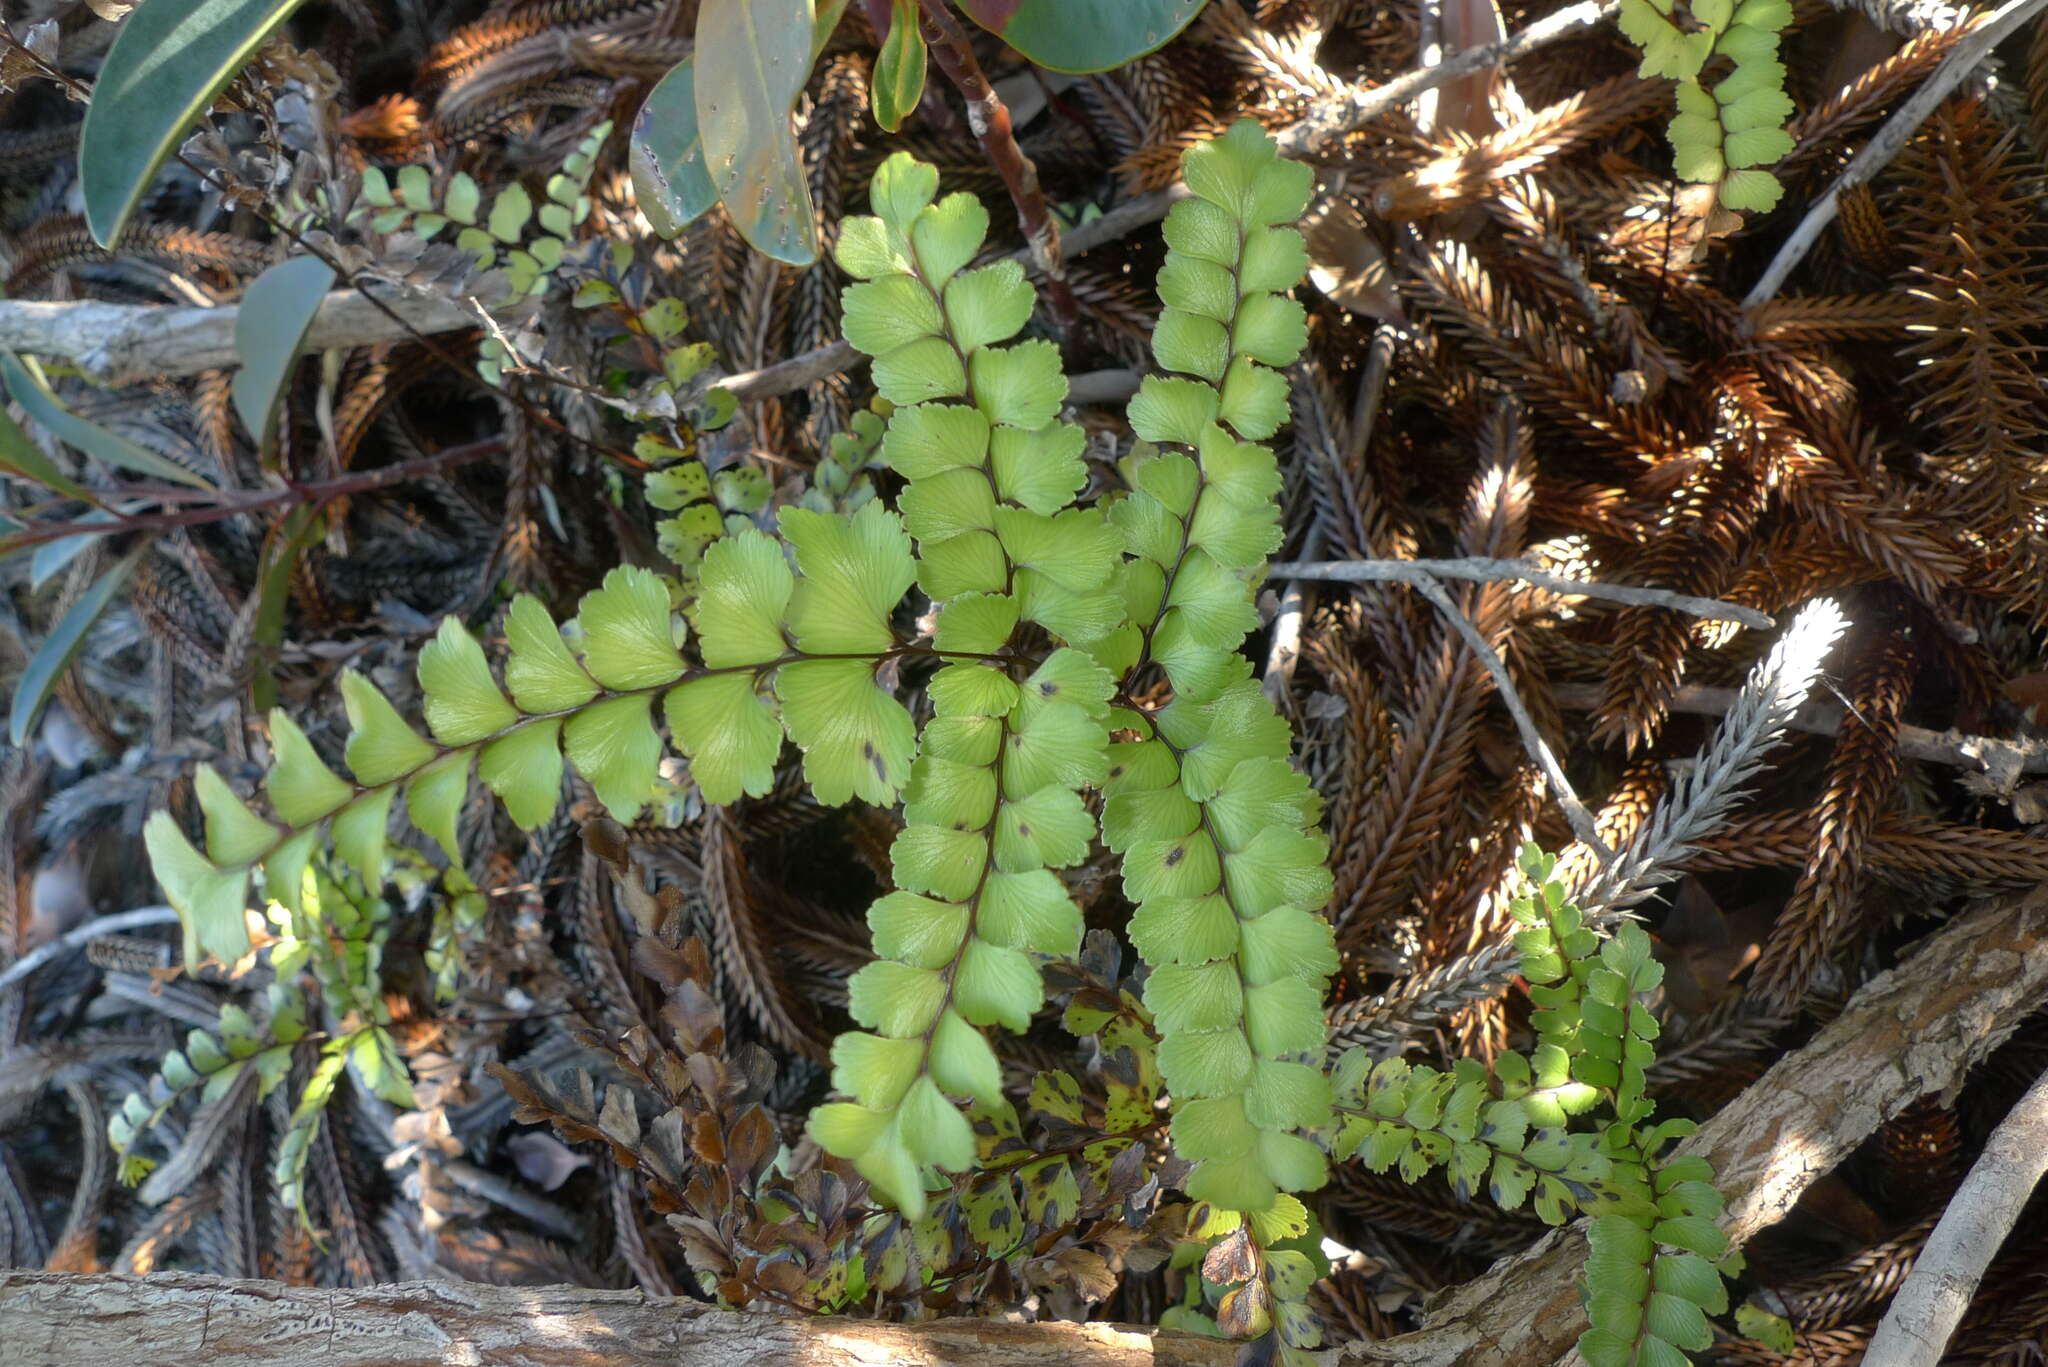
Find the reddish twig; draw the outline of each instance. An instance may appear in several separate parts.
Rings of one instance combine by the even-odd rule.
[[[924,34],[931,56],[964,97],[971,126],[993,166],[1001,176],[1015,205],[1034,263],[1043,274],[1053,318],[1063,327],[1071,326],[1078,317],[1077,305],[1063,270],[1059,227],[1048,206],[1034,163],[1022,152],[1015,138],[1008,108],[994,91],[972,51],[968,36],[940,0],[920,0]]]
[[[132,514],[110,524],[83,526],[75,521],[26,527],[0,538],[0,557],[39,544],[98,530],[109,537],[135,532],[157,532],[212,523],[243,514],[298,504],[322,506],[336,499],[367,492],[503,452],[503,439],[492,438],[443,449],[432,455],[331,480],[312,482],[288,482],[284,487],[233,495],[204,507],[175,512]]]

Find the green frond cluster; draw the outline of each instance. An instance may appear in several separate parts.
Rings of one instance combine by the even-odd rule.
[[[1640,926],[1625,921],[1607,938],[1588,927],[1560,884],[1551,880],[1556,859],[1528,846],[1521,862],[1531,890],[1511,904],[1523,974],[1530,984],[1536,1045],[1528,1055],[1506,1051],[1489,1071],[1474,1060],[1460,1060],[1448,1074],[1395,1059],[1373,1063],[1361,1049],[1347,1052],[1336,1069],[1338,1123],[1331,1144],[1333,1158],[1357,1157],[1375,1172],[1395,1167],[1411,1183],[1440,1167],[1462,1198],[1484,1187],[1497,1205],[1514,1210],[1533,1194],[1533,1210],[1552,1226],[1590,1215],[1590,1250],[1582,1294],[1592,1326],[1577,1344],[1590,1367],[1673,1367],[1712,1342],[1705,1317],[1729,1308],[1725,1279],[1740,1270],[1717,1223],[1723,1205],[1706,1160],[1664,1152],[1694,1127],[1681,1119],[1648,1125],[1655,1106],[1644,1094],[1644,1073],[1653,1061],[1657,1026],[1643,999],[1659,985],[1663,973]]]
[[[1636,924],[1601,936],[1552,880],[1553,859],[1525,850],[1530,892],[1512,905],[1534,1012],[1532,1050],[1440,1070],[1350,1053],[1328,1074],[1323,996],[1339,958],[1323,909],[1333,890],[1318,796],[1290,760],[1291,736],[1241,650],[1280,530],[1273,437],[1290,413],[1284,376],[1305,345],[1300,234],[1311,174],[1248,121],[1184,157],[1188,197],[1168,214],[1154,374],[1128,407],[1138,444],[1119,465],[1124,487],[1082,507],[1084,432],[1059,418],[1068,384],[1052,344],[1024,337],[1035,295],[1014,260],[981,265],[989,216],[971,195],[939,196],[934,168],[894,155],[838,238],[846,339],[869,355],[880,401],[826,452],[810,491],[774,490],[754,471],[706,469],[683,426],[641,440],[646,493],[680,576],[617,568],[562,626],[530,595],[508,605],[501,675],[474,634],[449,620],[418,658],[426,736],[360,675],[341,682],[352,730],[337,773],[287,715],[273,712],[265,815],[202,769],[203,853],[165,812],[145,829],[151,860],[185,927],[187,962],[247,953],[250,878],[261,869],[280,979],[314,975],[328,1013],[355,1032],[331,1041],[300,1107],[314,1116],[344,1067],[396,1099],[406,1087],[374,990],[389,821],[398,802],[448,858],[429,959],[445,976],[484,903],[459,866],[459,815],[474,776],[529,830],[553,818],[571,764],[620,822],[690,785],[710,804],[769,793],[787,739],[820,803],[903,804],[889,890],[868,909],[877,958],[849,983],[855,1029],[833,1045],[834,1099],[811,1114],[810,1133],[896,1209],[873,1215],[845,1291],[914,1285],[959,1230],[989,1256],[1009,1257],[1133,1175],[1118,1159],[1164,1125],[1187,1168],[1182,1326],[1270,1337],[1271,1355],[1292,1363],[1321,1339],[1306,1296],[1323,1267],[1305,1194],[1323,1185],[1333,1158],[1418,1180],[1441,1168],[1456,1189],[1561,1222],[1594,1216],[1583,1355],[1594,1365],[1677,1362],[1726,1303],[1719,1197],[1704,1162],[1665,1153],[1690,1125],[1654,1123],[1644,1083],[1658,1029],[1645,1000],[1662,973]],[[1044,1004],[1046,961],[1059,960],[1069,1030],[1098,1041],[1108,1098],[1098,1117],[1070,1075],[1041,1074],[1029,1100],[1041,1131],[1092,1136],[1056,1153],[1027,1144],[987,1030],[1025,1031]],[[274,1002],[270,1035],[236,1020],[190,1048],[115,1121],[122,1149],[170,1101],[305,1035],[289,994]],[[1085,862],[1098,841],[1120,857],[1131,942],[1149,966],[1141,997],[1122,986],[1106,936],[1090,941],[1059,871]],[[584,303],[619,307],[630,332],[673,354],[686,319],[674,300],[631,306],[609,278]],[[1766,0],[1748,0],[1713,31],[1742,46]],[[867,471],[885,467],[903,482],[891,508]],[[907,682],[930,702],[921,731],[899,692]]]
[[[591,130],[544,186],[545,198],[537,209],[530,194],[516,180],[498,193],[486,210],[478,183],[465,172],[456,172],[438,195],[427,167],[415,164],[399,168],[396,186],[379,167],[366,168],[362,181],[363,206],[357,211],[379,234],[408,230],[429,241],[453,226],[455,245],[473,256],[479,271],[502,265],[514,297],[544,293],[565,256],[573,230],[588,219],[592,206],[586,191],[600,151],[612,127],[608,121]]]
[[[871,503],[848,517],[784,509],[781,543],[757,531],[722,539],[706,552],[696,610],[698,667],[681,653],[691,633],[673,608],[670,586],[650,571],[620,567],[584,599],[570,630],[576,650],[537,599],[522,594],[505,615],[507,658],[501,689],[476,638],[451,618],[421,654],[418,673],[431,740],[418,735],[365,678],[348,673],[341,684],[353,729],[344,755],[353,780],[336,775],[286,713],[270,714],[274,761],[265,783],[273,816],[252,811],[212,769],[201,769],[196,787],[206,826],[205,854],[194,848],[169,813],[153,814],[144,835],[157,874],[185,926],[187,960],[238,958],[250,945],[243,916],[251,871],[261,866],[269,896],[296,911],[308,862],[326,828],[340,862],[370,881],[384,877],[386,821],[402,792],[413,824],[441,845],[463,890],[456,820],[473,770],[524,829],[550,820],[559,802],[565,756],[618,819],[630,822],[657,793],[664,746],[653,719],[655,702],[706,801],[725,802],[768,791],[785,730],[804,752],[806,776],[821,802],[893,801],[907,776],[916,736],[908,713],[874,678],[877,664],[900,653],[888,618],[913,576],[908,541],[893,514]],[[783,549],[793,548],[801,586]]]
[[[532,195],[516,180],[500,191],[485,208],[480,186],[467,172],[455,172],[438,192],[428,167],[412,163],[398,169],[395,185],[382,169],[371,165],[363,171],[360,202],[351,208],[350,219],[364,221],[379,234],[409,231],[428,242],[453,227],[455,245],[472,256],[477,272],[502,269],[505,288],[514,299],[546,293],[570,246],[573,232],[587,220],[593,206],[587,192],[599,153],[613,125],[607,120],[590,131],[544,185],[544,200],[536,207]],[[481,343],[477,368],[479,376],[495,386],[517,358],[503,337],[492,329]]]
[[[987,234],[987,211],[964,193],[935,202],[937,172],[899,153],[879,169],[870,193],[879,215],[847,221],[837,244],[840,263],[861,282],[844,291],[845,335],[873,356],[877,388],[894,407],[881,442],[883,459],[908,481],[898,503],[918,549],[917,580],[935,606],[934,646],[948,662],[927,684],[933,708],[905,795],[905,827],[891,851],[895,888],[869,910],[878,959],[851,980],[851,1012],[867,1030],[842,1036],[833,1047],[835,1089],[851,1098],[814,1111],[810,1130],[827,1150],[845,1157],[913,1218],[925,1209],[924,1168],[963,1172],[977,1163],[973,1130],[950,1096],[1006,1111],[996,1056],[981,1031],[992,1024],[1023,1032],[1044,996],[1034,956],[1073,955],[1080,947],[1083,920],[1054,871],[1086,860],[1096,827],[1078,792],[1106,778],[1111,674],[1086,651],[1122,620],[1108,586],[1117,546],[1099,511],[1067,508],[1084,481],[1081,430],[1056,419],[1067,388],[1055,351],[1045,342],[1011,342],[1031,315],[1034,293],[1013,261],[967,270]],[[1034,663],[1012,649],[1021,622],[1036,622],[1064,643]]]
[[[1669,130],[1679,179],[1715,186],[1718,201],[1730,210],[1768,211],[1777,204],[1783,188],[1768,168],[1790,153],[1794,142],[1784,128],[1794,109],[1786,88],[1786,68],[1778,57],[1779,38],[1793,16],[1786,0],[1622,0],[1617,23],[1644,54],[1639,73],[1643,78],[1670,77],[1678,83],[1677,111]],[[1703,80],[1713,63],[1733,67],[1709,87]]]
[[[382,956],[393,920],[383,902],[365,892],[359,880],[333,876],[317,858],[306,871],[302,898],[295,908],[273,903],[269,912],[276,936],[266,946],[274,979],[267,989],[264,1016],[260,1023],[233,1002],[222,1007],[216,1029],[188,1031],[184,1047],[167,1053],[143,1092],[131,1093],[108,1121],[108,1134],[124,1182],[140,1183],[156,1166],[133,1148],[181,1099],[197,1091],[202,1103],[218,1100],[238,1085],[253,1085],[260,1100],[286,1079],[299,1048],[319,1043],[319,1059],[298,1097],[276,1156],[273,1175],[284,1204],[306,1220],[303,1179],[315,1129],[345,1068],[364,1087],[397,1107],[416,1105],[407,1067],[389,1030],[390,1016],[382,991]],[[295,985],[301,973],[310,973],[318,984],[329,1019],[352,1022],[347,1032],[320,1036],[308,1024],[308,1001]],[[471,894],[461,898],[481,910],[482,897]]]

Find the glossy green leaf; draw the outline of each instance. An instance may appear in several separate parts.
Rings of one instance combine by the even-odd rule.
[[[1065,72],[1097,72],[1122,66],[1166,44],[1197,16],[1206,0],[959,0],[962,10],[1038,65]]]
[[[813,13],[811,0],[704,0],[696,22],[696,51],[705,68],[695,75],[696,108],[706,167],[737,230],[757,250],[792,265],[807,266],[817,257],[815,214],[790,114],[808,79],[812,62]]]
[[[153,0],[125,19],[99,69],[79,140],[80,181],[89,229],[102,247],[112,247],[163,161],[266,37],[296,8],[299,0]]]
[[[107,465],[119,467],[152,478],[212,491],[214,486],[205,479],[139,445],[71,413],[55,397],[35,360],[0,350],[0,380],[4,380],[8,392],[26,413],[59,439]]]
[[[260,449],[268,449],[286,388],[313,320],[335,279],[334,269],[315,256],[293,257],[269,267],[246,287],[236,318],[235,339],[241,366],[231,384],[232,398],[240,418]]]
[[[886,131],[894,133],[922,99],[926,75],[926,49],[919,27],[917,0],[894,0],[889,31],[878,54],[870,86],[870,106],[878,124]]]
[[[18,475],[61,495],[84,499],[92,498],[86,489],[63,472],[4,410],[0,408],[0,472]],[[80,538],[81,547],[90,538]]]
[[[16,684],[10,709],[9,736],[13,747],[23,747],[55,689],[84,644],[89,631],[131,577],[149,546],[143,545],[103,572],[62,616],[29,659]]]

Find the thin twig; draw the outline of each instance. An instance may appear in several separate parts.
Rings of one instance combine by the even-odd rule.
[[[1455,79],[1492,66],[1514,61],[1540,48],[1605,20],[1619,8],[1618,0],[1582,0],[1532,24],[1499,43],[1464,50],[1433,65],[1420,66],[1380,86],[1357,86],[1339,95],[1315,101],[1300,120],[1277,134],[1282,155],[1305,159],[1332,139],[1356,130],[1394,108]]]
[[[96,939],[106,935],[175,923],[180,919],[172,907],[159,905],[145,907],[92,920],[25,954],[0,974],[0,992],[24,979],[51,961]]]
[[[438,474],[464,463],[503,452],[505,443],[498,437],[447,448],[435,454],[326,481],[289,483],[283,487],[233,493],[211,503],[184,511],[128,514],[109,524],[95,524],[87,529],[108,536],[137,532],[156,532],[208,524],[255,511],[300,504],[321,505],[338,498],[360,494],[409,480]],[[54,523],[36,522],[0,536],[0,555],[80,534],[80,524],[72,520]]]
[[[1897,751],[1906,758],[1963,768],[2018,773],[2048,773],[2048,741],[2018,741],[1900,725]],[[1739,697],[1737,689],[1687,684],[1665,703],[1670,712],[1709,716],[1725,715]],[[1802,733],[1837,736],[1848,715],[1839,705],[1817,703],[1800,706],[1786,724]],[[1575,710],[1590,710],[1602,704],[1604,691],[1598,684],[1554,683],[1552,691],[1559,706]]]
[[[1731,621],[1760,630],[1775,626],[1774,618],[1728,602],[1650,588],[1581,580],[1540,570],[1522,561],[1481,557],[1440,560],[1372,560],[1325,562],[1276,562],[1270,569],[1275,576],[1350,582],[1403,582],[1412,584],[1449,578],[1487,582],[1517,579],[1563,594],[1596,597],[1634,605],[1662,606],[1708,620]]]
[[[1344,450],[1328,454],[1348,469],[1357,464],[1369,446],[1395,348],[1395,333],[1384,322],[1374,332],[1345,437]],[[1302,578],[1287,578],[1281,585],[1279,610],[1274,622],[1263,681],[1264,690],[1276,706],[1281,706],[1299,656],[1301,631],[1306,612],[1307,594]],[[1313,518],[1302,551],[1312,557],[1321,551],[1324,536],[1323,518]]]
[[[1434,604],[1489,672],[1520,733],[1525,749],[1538,762],[1557,802],[1580,842],[1589,847],[1604,866],[1613,859],[1613,851],[1600,839],[1593,816],[1578,799],[1560,765],[1519,696],[1503,662],[1462,610],[1453,602],[1439,581],[1425,574],[1404,580]]]
[[[2048,1073],[2044,1073],[1992,1133],[1982,1154],[1947,1207],[1879,1325],[1863,1358],[1864,1367],[1935,1367],[1970,1303],[1983,1274],[2048,1168]]]
[[[1742,301],[1744,309],[1754,309],[1773,298],[1837,214],[1842,193],[1868,181],[1903,149],[1917,128],[1996,45],[2048,4],[2048,0],[2010,0],[1989,14],[1967,38],[1959,41],[1929,79],[1905,102],[1856,155],[1821,199],[1812,205],[1795,229],[1783,242],[1755,286]]]

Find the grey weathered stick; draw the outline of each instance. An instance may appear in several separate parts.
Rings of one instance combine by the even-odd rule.
[[[1627,604],[1662,606],[1710,620],[1725,620],[1762,630],[1776,625],[1773,618],[1754,610],[1726,602],[1658,589],[1580,580],[1547,572],[1521,561],[1481,557],[1455,559],[1379,560],[1319,562],[1277,562],[1270,567],[1274,576],[1348,582],[1401,582],[1413,584],[1447,578],[1485,582],[1517,579],[1563,594],[1602,598]]]
[[[1864,1367],[1937,1367],[1990,1262],[2009,1234],[2048,1166],[2048,1073],[2044,1073],[1992,1133],[1981,1155],[1949,1203],[1870,1342],[1863,1359]]]
[[[431,1363],[470,1367],[869,1367],[882,1363],[913,1363],[923,1367],[1046,1367],[1068,1363],[1104,1367],[1230,1367],[1239,1345],[1213,1338],[1110,1325],[946,1319],[915,1326],[849,1319],[719,1311],[695,1301],[571,1287],[499,1287],[467,1282],[416,1282],[354,1290],[333,1290],[171,1273],[139,1277],[0,1271],[0,1367],[100,1367],[112,1360],[205,1364],[209,1367],[423,1367]]]
[[[239,309],[114,304],[95,301],[0,300],[0,347],[70,361],[92,379],[115,385],[153,376],[181,376],[240,365],[234,334]],[[406,339],[408,328],[379,310],[361,291],[347,290],[329,294],[318,312],[307,340],[307,350],[359,346]],[[478,327],[477,314],[447,297],[392,293],[381,297],[413,331],[429,335]]]
[[[2016,741],[1903,725],[1899,728],[1898,751],[1907,758],[1973,769],[1989,769],[2009,765],[2013,773],[2048,773],[2048,741]],[[1671,712],[1711,716],[1725,715],[1739,694],[1737,689],[1702,685],[1686,685],[1665,702]],[[1793,729],[1812,734],[1837,736],[1847,717],[1840,705],[1816,703],[1802,706],[1792,713],[1787,724]],[[1599,685],[1566,682],[1553,684],[1553,694],[1560,707],[1586,711],[1601,705],[1603,691]]]
[[[1923,121],[1998,43],[2042,9],[2048,0],[2009,0],[1989,14],[1969,36],[1958,43],[1926,82],[1896,111],[1857,154],[1819,201],[1815,202],[1781,245],[1755,286],[1742,301],[1744,309],[1753,309],[1773,298],[1837,214],[1840,194],[1869,180],[1902,150]]]
[[[839,340],[761,369],[729,376],[719,381],[717,387],[725,389],[743,402],[767,398],[796,391],[827,377],[850,369],[863,358],[850,343]]]

